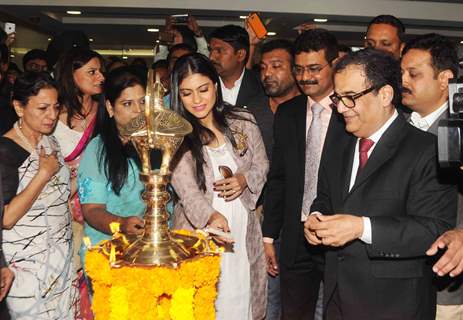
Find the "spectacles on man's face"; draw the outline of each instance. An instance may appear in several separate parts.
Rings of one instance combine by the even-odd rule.
[[[293,68],[294,73],[299,76],[304,74],[304,72],[306,72],[315,76],[319,74],[324,68],[330,64],[329,61],[327,64],[323,65],[313,64],[306,66],[295,65]]]
[[[331,95],[330,94],[330,98],[334,105],[337,106],[341,102],[343,103],[345,107],[350,108],[354,108],[356,104],[356,100],[365,95],[379,88],[378,86],[373,86],[369,88],[358,93],[351,95],[346,95],[342,96],[335,92]]]

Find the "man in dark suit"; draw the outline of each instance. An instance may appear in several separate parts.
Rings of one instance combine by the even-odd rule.
[[[456,78],[458,74],[458,57],[456,47],[450,39],[437,34],[426,34],[417,37],[407,43],[404,49],[401,63],[403,84],[402,103],[413,111],[410,116],[410,123],[421,130],[429,132],[437,136],[438,126],[440,119],[449,119],[448,86],[449,79]],[[454,279],[447,277],[438,278],[437,313],[436,320],[450,320],[463,318],[463,275]],[[457,225],[463,226],[463,196],[461,192],[463,188],[463,175],[457,168],[439,168],[439,179],[441,183],[458,185],[460,190],[457,220]]]
[[[279,271],[280,275],[282,314],[282,319],[313,319],[322,273],[323,257],[319,248],[312,247],[305,241],[303,233],[303,222],[310,212],[310,206],[316,194],[316,181],[321,152],[332,113],[331,102],[329,97],[333,90],[332,73],[335,61],[338,56],[338,45],[335,37],[324,29],[313,29],[300,34],[295,42],[294,65],[295,78],[303,94],[295,97],[279,106],[274,119],[274,144],[264,203],[264,216],[263,225],[264,247],[269,270]],[[280,260],[278,265],[273,240],[281,238]]]
[[[451,186],[440,184],[437,178],[436,138],[411,126],[396,110],[394,105],[400,101],[399,87],[401,78],[400,67],[391,55],[376,50],[366,49],[345,57],[336,65],[334,73],[335,92],[332,96],[333,102],[344,118],[346,134],[338,135],[335,143],[327,143],[321,160],[317,197],[312,206],[312,212],[305,224],[305,235],[311,245],[326,245],[324,278],[326,319],[360,320],[364,319],[419,320],[434,319],[436,292],[432,282],[433,276],[425,251],[436,238],[454,225],[456,209],[456,189]],[[329,130],[341,132],[345,129],[335,123]]]
[[[250,47],[249,36],[246,30],[240,26],[232,25],[228,25],[215,29],[210,36],[210,59],[214,65],[220,77],[220,83],[224,101],[236,106],[247,106],[249,101],[259,95],[264,96],[263,90],[256,73],[245,68],[247,62],[249,57]]]
[[[252,112],[261,131],[268,158],[271,160],[273,144],[273,129],[274,115],[279,105],[291,99],[300,94],[292,72],[294,51],[294,46],[291,41],[283,39],[277,39],[266,42],[261,48],[260,77],[266,96],[258,96],[249,102],[248,106],[248,110]],[[280,279],[278,275],[278,269],[268,268],[269,275],[268,282],[268,294],[266,320],[279,320],[281,316],[280,287]],[[277,263],[279,254],[279,240],[274,241],[276,255],[275,260]],[[262,211],[262,195],[256,212]]]

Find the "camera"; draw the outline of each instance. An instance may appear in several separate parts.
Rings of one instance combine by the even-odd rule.
[[[449,109],[450,117],[439,121],[438,134],[438,156],[440,167],[460,167],[463,163],[463,141],[463,81],[451,80],[449,82]]]

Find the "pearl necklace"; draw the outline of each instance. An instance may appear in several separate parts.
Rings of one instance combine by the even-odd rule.
[[[36,149],[37,148],[32,146],[32,145],[23,133],[17,121],[14,125],[14,128],[17,135],[26,148],[27,151],[32,154]]]

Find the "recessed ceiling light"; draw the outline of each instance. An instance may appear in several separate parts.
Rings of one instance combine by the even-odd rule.
[[[267,35],[270,36],[275,36],[276,34],[276,32],[267,32]]]
[[[324,18],[314,18],[314,22],[324,23],[328,21],[328,19]]]
[[[159,32],[159,29],[157,28],[148,28],[147,31],[150,32]]]
[[[460,44],[463,44],[463,40],[462,41],[461,39]]]
[[[53,39],[51,38],[46,39],[49,41],[50,41]]]
[[[127,60],[129,58],[126,56],[122,56],[122,59]]]
[[[239,16],[240,19],[245,19],[249,16],[244,15]]]
[[[95,40],[93,38],[89,38],[89,41],[92,42]]]
[[[76,10],[69,10],[65,12],[68,14],[73,15],[79,15],[83,12]]]

